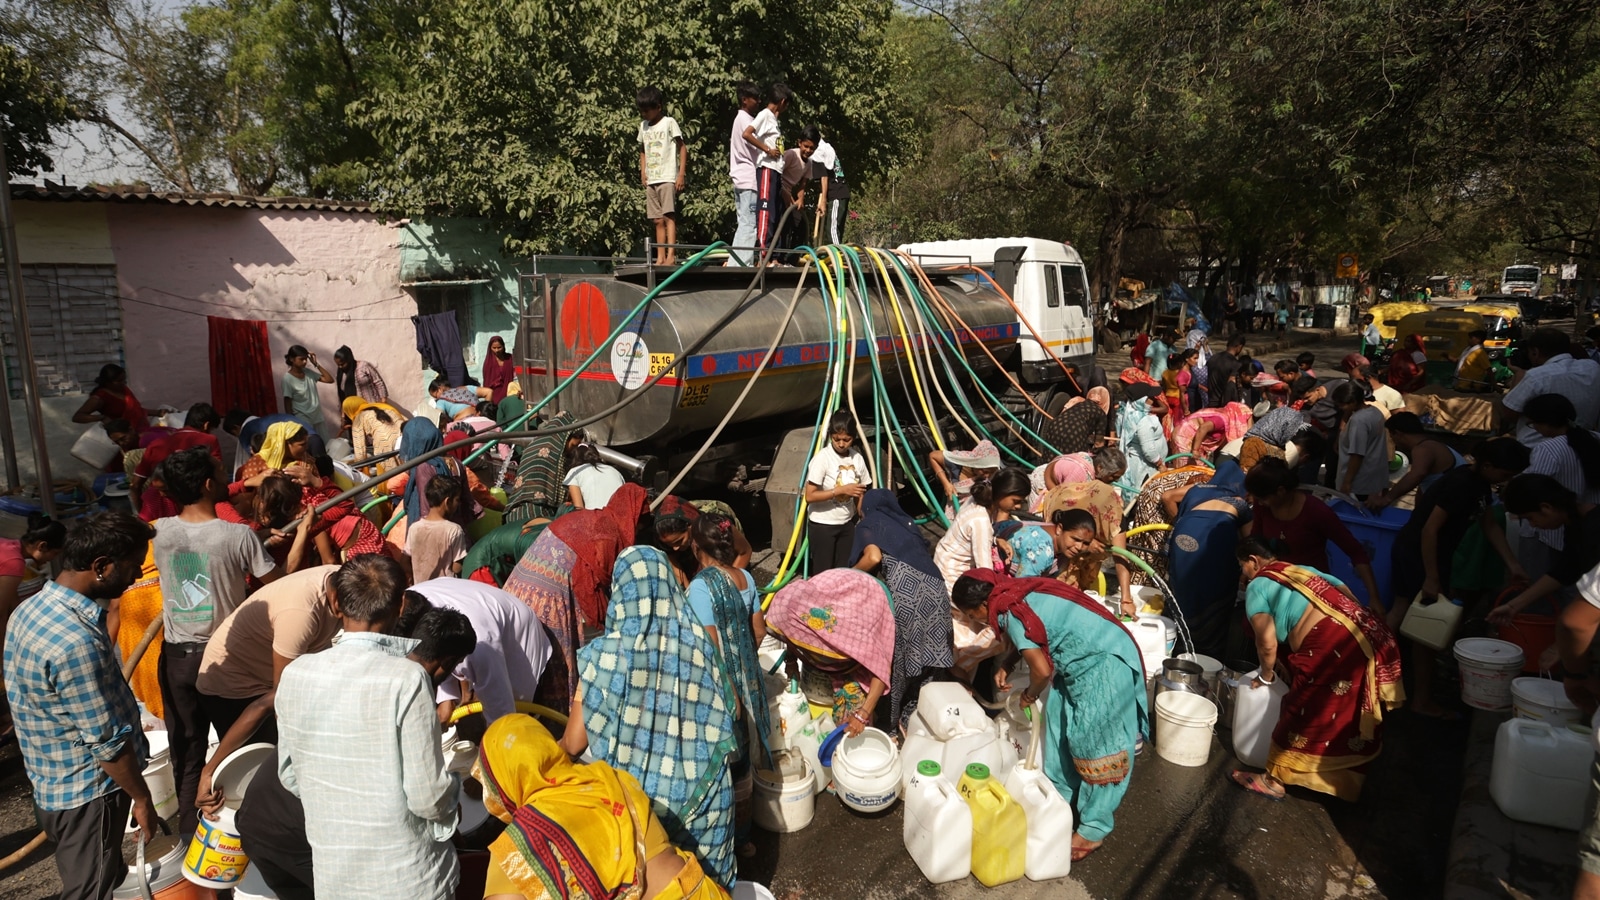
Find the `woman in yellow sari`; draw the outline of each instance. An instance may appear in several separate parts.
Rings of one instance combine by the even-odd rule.
[[[239,476],[240,480],[247,480],[266,473],[285,469],[290,463],[298,461],[315,464],[309,449],[310,433],[304,425],[295,421],[275,422],[268,427],[260,448],[245,464]]]
[[[728,900],[729,895],[703,872],[695,854],[673,847],[647,796],[632,775],[603,763],[575,763],[541,724],[525,714],[511,714],[494,721],[485,733],[476,774],[484,786],[484,806],[509,827],[490,847],[491,859],[484,892],[485,900],[565,898],[589,900]]]

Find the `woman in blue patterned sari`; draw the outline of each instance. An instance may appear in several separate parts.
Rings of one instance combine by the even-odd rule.
[[[577,651],[581,679],[562,745],[575,757],[588,748],[594,758],[631,774],[640,782],[674,845],[694,852],[715,882],[729,889],[735,882],[733,789],[729,762],[737,747],[734,694],[719,673],[717,649],[692,617],[665,553],[653,547],[632,546],[616,559],[604,633]]]

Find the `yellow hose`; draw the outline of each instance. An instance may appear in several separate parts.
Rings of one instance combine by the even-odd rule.
[[[550,719],[560,724],[565,725],[568,719],[568,715],[551,709],[542,705],[518,700],[515,704],[516,711],[528,714],[540,718]],[[483,708],[481,702],[474,702],[457,707],[450,717],[450,723],[454,723],[470,715],[481,713]]]
[[[938,450],[942,451],[946,449],[941,438],[935,417],[921,383],[917,365],[911,355],[915,350],[901,313],[893,283],[877,251],[867,247],[867,254],[878,270],[897,325],[906,344],[911,380],[923,412],[928,421],[933,442]]]
[[[1125,532],[1125,537],[1132,537],[1141,534],[1158,531],[1171,531],[1172,525],[1165,523],[1153,523],[1130,529]]]

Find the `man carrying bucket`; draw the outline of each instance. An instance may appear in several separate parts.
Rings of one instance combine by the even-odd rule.
[[[151,838],[160,822],[142,775],[148,752],[135,697],[122,674],[105,626],[106,610],[139,576],[152,533],[149,527],[129,514],[106,512],[84,519],[69,530],[60,559],[64,571],[16,609],[9,623],[4,652],[4,677],[16,734],[43,830],[57,844],[55,855],[62,885],[60,900],[107,900],[128,873],[120,849],[130,807],[142,841]]]

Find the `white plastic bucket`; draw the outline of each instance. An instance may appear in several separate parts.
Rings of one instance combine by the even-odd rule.
[[[775,833],[790,833],[798,831],[810,824],[815,814],[815,779],[804,756],[797,751],[777,751],[774,755],[774,768],[770,770],[756,770],[753,779],[753,820],[758,826]]]
[[[1191,767],[1205,766],[1209,759],[1213,731],[1218,715],[1216,704],[1204,697],[1185,692],[1165,692],[1156,697],[1156,751],[1163,759],[1177,765]]]
[[[775,900],[774,896],[765,886],[749,881],[741,880],[736,883],[731,892],[731,900]]]
[[[1532,677],[1519,677],[1512,680],[1511,689],[1513,708],[1515,717],[1549,722],[1558,727],[1580,722],[1580,712],[1567,697],[1562,683],[1548,679]]]
[[[229,890],[240,881],[249,863],[249,858],[242,847],[232,809],[224,808],[215,822],[200,816],[195,835],[184,858],[183,877],[195,885],[214,890]]]
[[[174,776],[169,757],[164,753],[159,759],[155,759],[146,766],[142,773],[158,818],[165,819],[177,814],[179,807]]]
[[[1459,664],[1462,686],[1462,699],[1468,706],[1491,711],[1502,711],[1512,708],[1512,682],[1523,668],[1524,656],[1521,648],[1509,642],[1487,638],[1465,638],[1454,643],[1453,653]]]
[[[888,809],[900,797],[901,769],[898,749],[892,739],[880,729],[867,727],[858,736],[842,738],[833,756],[832,769],[835,787],[843,803],[852,810],[864,813],[876,813]]]

